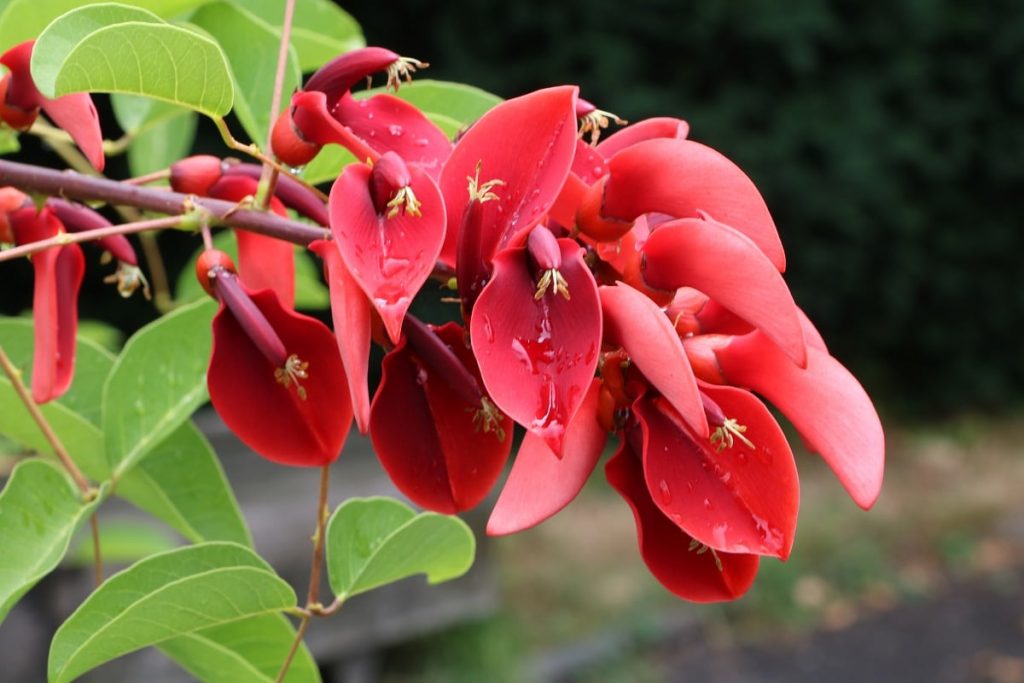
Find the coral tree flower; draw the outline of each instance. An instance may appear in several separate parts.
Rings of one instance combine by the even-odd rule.
[[[222,304],[213,321],[213,347],[207,379],[211,402],[230,430],[258,454],[274,462],[295,466],[322,466],[333,462],[341,453],[353,416],[343,367],[331,330],[318,321],[286,309],[271,290],[252,291],[239,281],[230,258],[222,252],[208,249],[201,255],[196,267],[197,276],[206,291]]]
[[[66,131],[77,144],[91,164],[99,171],[103,170],[105,163],[103,148],[103,138],[96,110],[89,93],[73,93],[54,99],[43,96],[38,90],[31,76],[30,63],[34,41],[30,40],[11,48],[0,57],[0,62],[10,70],[0,80],[0,119],[16,130],[27,130],[35,121],[41,109],[59,127]]]

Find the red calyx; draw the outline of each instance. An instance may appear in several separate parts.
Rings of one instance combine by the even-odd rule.
[[[175,191],[187,194],[194,194],[200,196],[207,196],[210,189],[226,171],[229,165],[226,161],[211,155],[195,155],[176,162],[170,166],[170,185]]]

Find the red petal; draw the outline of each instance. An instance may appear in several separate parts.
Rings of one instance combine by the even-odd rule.
[[[631,507],[636,525],[641,555],[649,570],[660,583],[677,596],[696,602],[710,602],[736,599],[746,592],[755,578],[759,562],[758,556],[745,554],[716,553],[722,565],[721,571],[716,565],[715,556],[710,552],[699,554],[688,549],[693,539],[661,513],[648,492],[639,459],[624,441],[618,452],[605,466],[606,478]]]
[[[800,320],[805,340],[808,347],[816,349],[823,352],[828,353],[827,347],[822,336],[803,310],[799,308],[797,310]]]
[[[481,183],[498,178],[505,183],[493,189],[500,199],[483,204],[484,221],[489,237],[481,241],[493,245],[491,254],[507,244],[513,235],[538,223],[555,200],[570,170],[576,144],[575,103],[577,87],[561,86],[537,91],[499,104],[477,121],[460,140],[444,165],[439,184],[445,199],[448,215],[447,233],[441,259],[450,265],[455,262],[459,227],[468,200],[467,177],[474,177],[479,163]]]
[[[671,322],[657,305],[639,292],[620,282],[617,286],[601,286],[600,291],[607,340],[622,347],[651,384],[661,392],[698,436],[706,439],[709,434],[709,427],[694,375],[682,344]]]
[[[342,451],[352,420],[352,409],[343,367],[332,331],[317,320],[285,309],[275,294],[268,289],[248,294],[284,343],[287,352],[308,363],[308,378],[300,381],[307,395],[303,401],[294,387],[285,387],[275,379],[275,369],[223,305],[213,321],[214,344],[207,378],[210,398],[218,413],[232,432],[257,453],[272,461],[295,466],[322,466],[334,461]]]
[[[445,216],[443,199],[432,179],[415,166],[409,168],[411,179],[410,186],[421,203],[421,216],[410,215],[403,211],[391,218],[377,213],[369,187],[371,168],[360,163],[347,166],[332,188],[329,202],[330,222],[335,241],[349,271],[380,314],[392,341],[396,343],[401,335],[402,320],[413,298],[428,278],[434,266],[444,238]]]
[[[551,207],[549,211],[549,218],[552,219],[562,227],[570,227],[574,225],[578,208],[586,194],[588,186],[581,178],[574,173],[570,173]]]
[[[350,129],[339,122],[328,112],[326,95],[319,91],[299,91],[293,95],[291,103],[291,121],[281,119],[275,126],[275,146],[281,147],[277,153],[296,154],[295,158],[309,154],[315,155],[311,148],[302,146],[302,141],[320,146],[331,143],[340,145],[362,160],[375,160],[381,155]],[[301,133],[301,139],[294,134],[290,126],[294,126],[295,131]]]
[[[689,125],[686,121],[669,117],[656,117],[643,120],[617,131],[596,146],[596,150],[605,158],[609,158],[625,148],[646,140],[662,138],[677,139],[685,139],[689,131]]]
[[[102,172],[106,163],[103,150],[103,137],[96,108],[89,93],[74,93],[54,99],[43,99],[41,105],[43,110],[54,123],[69,134],[95,169]]]
[[[567,300],[551,288],[539,299],[535,299],[537,285],[528,263],[525,248],[509,249],[498,253],[494,260],[494,275],[477,300],[471,323],[472,345],[488,392],[502,411],[543,439],[555,453],[561,453],[564,429],[581,405],[594,374],[601,337],[601,312],[596,283],[582,260],[582,250],[573,240],[559,239],[562,257],[560,272],[567,283],[571,298]]]
[[[439,512],[451,514],[474,507],[485,497],[499,476],[510,451],[512,422],[506,417],[503,422],[504,439],[499,440],[494,431],[477,430],[474,420],[475,411],[479,408],[466,402],[446,383],[445,378],[431,373],[411,351],[403,338],[395,348],[385,356],[382,367],[382,380],[371,408],[370,432],[375,450],[383,466],[400,491],[418,505]],[[438,333],[470,370],[476,372],[471,354],[464,344],[464,330],[452,323],[437,329]]]
[[[872,505],[880,493],[884,467],[884,436],[878,415],[865,391],[853,376],[835,359],[814,347],[809,348],[807,368],[799,368],[759,331],[734,340],[715,353],[728,383],[747,387],[759,393],[772,403],[791,421],[811,448],[822,455],[856,503],[866,509]]]
[[[341,125],[347,127],[380,155],[390,151],[396,153],[411,165],[417,166],[435,179],[440,175],[442,166],[452,150],[452,145],[445,133],[412,104],[391,95],[381,94],[362,100],[357,100],[347,93],[332,110],[332,114]]]
[[[364,434],[369,430],[370,406],[368,387],[368,372],[371,331],[371,307],[364,293],[349,273],[334,242],[319,240],[309,245],[310,249],[324,260],[331,301],[332,319],[336,331],[335,335],[347,379],[356,422],[360,432]]]
[[[598,404],[601,382],[594,379],[579,410],[566,428],[564,451],[560,459],[537,435],[527,432],[516,456],[511,471],[487,524],[487,534],[492,535],[504,535],[518,532],[539,524],[555,514],[571,502],[583,487],[601,456],[608,435],[598,422]]]
[[[748,237],[728,226],[713,220],[688,218],[664,223],[652,232],[643,249],[646,259],[644,277],[651,287],[672,290],[687,286],[700,290],[737,315],[761,330],[802,367],[806,361],[806,349],[796,305],[784,280],[772,263]]]
[[[35,275],[33,307],[35,333],[32,384],[33,401],[40,404],[59,398],[70,387],[74,372],[78,294],[84,272],[84,259],[80,246],[72,244],[64,247],[47,249],[32,256]]]
[[[751,180],[735,164],[713,149],[689,140],[653,139],[634,144],[617,153],[609,162],[610,174],[605,193],[604,212],[607,217],[631,220],[644,213],[657,212],[680,218],[697,216],[699,211],[704,211],[749,237],[765,253],[780,272],[785,270],[785,256],[773,221],[763,199]]]
[[[644,430],[644,469],[647,487],[659,509],[685,531],[702,543],[721,551],[774,556],[785,560],[789,553],[795,532],[799,499],[799,488],[795,463],[783,433],[766,408],[750,393],[736,388],[705,385],[703,389],[727,416],[747,428],[744,434],[756,447],[751,450],[737,437],[732,446],[718,452],[709,439],[695,439],[682,427],[674,410],[662,399],[642,399],[633,406]]]
[[[275,292],[286,307],[292,307],[294,303],[295,275],[294,248],[292,244],[282,240],[244,230],[235,230],[238,246],[238,273],[245,286],[254,290],[268,288]],[[208,189],[210,197],[227,201],[240,202],[257,194],[258,180],[242,175],[224,175]],[[270,209],[279,216],[287,216],[287,211],[278,199],[270,198]]]
[[[590,186],[607,173],[606,157],[596,148],[588,144],[582,139],[577,139],[575,153],[572,166],[572,173],[585,183]]]

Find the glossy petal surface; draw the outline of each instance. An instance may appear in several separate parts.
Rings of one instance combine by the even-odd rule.
[[[639,122],[617,131],[597,145],[596,149],[604,158],[609,158],[625,148],[646,140],[662,138],[675,139],[685,139],[689,132],[689,125],[685,120],[669,117],[653,117]]]
[[[52,100],[43,98],[41,106],[46,115],[58,126],[69,134],[95,169],[102,172],[106,163],[103,150],[103,137],[97,112],[89,93],[73,93]]]
[[[607,437],[597,418],[600,381],[594,379],[580,408],[567,427],[562,457],[558,457],[541,438],[527,431],[513,464],[511,471],[487,524],[487,533],[491,535],[504,535],[518,532],[539,524],[555,514],[571,502],[581,490],[600,459]]]

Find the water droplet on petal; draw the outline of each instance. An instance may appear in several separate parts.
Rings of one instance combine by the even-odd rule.
[[[388,130],[391,135],[395,137],[400,137],[404,134],[404,130],[401,125],[392,124],[388,126]]]
[[[659,492],[661,501],[663,505],[671,505],[673,498],[672,493],[668,484],[664,479],[659,482]]]

